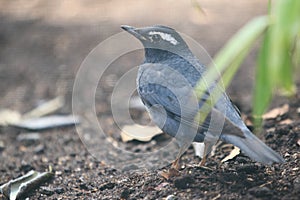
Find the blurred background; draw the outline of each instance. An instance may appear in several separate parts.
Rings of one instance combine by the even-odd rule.
[[[171,0],[157,1],[145,0],[141,1],[137,0],[118,1],[114,0],[103,0],[99,1],[93,0],[56,0],[50,1],[34,0],[30,1],[20,0],[11,1],[0,0],[0,96],[0,106],[24,112],[30,110],[42,101],[61,95],[65,96],[70,100],[74,80],[77,70],[84,59],[92,49],[108,37],[121,31],[120,25],[125,24],[135,26],[146,26],[156,24],[161,24],[173,27],[177,30],[192,37],[207,50],[212,58],[225,43],[238,29],[255,16],[267,14],[267,0],[219,0]],[[229,93],[232,98],[244,112],[249,112],[251,105],[251,89],[253,85],[256,48],[246,60],[234,79],[229,89]],[[71,100],[68,104],[63,112],[71,112]]]

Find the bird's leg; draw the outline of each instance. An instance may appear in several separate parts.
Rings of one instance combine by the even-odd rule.
[[[203,167],[204,166],[206,162],[207,156],[211,151],[213,145],[211,144],[213,143],[204,142],[204,148],[203,157],[200,163],[199,164],[200,167]]]
[[[181,157],[177,157],[172,163],[171,168],[173,168],[177,170],[179,170],[180,166],[179,164],[180,158]]]
[[[180,167],[180,164],[179,166],[180,159],[186,148],[184,147],[186,146],[182,146],[181,148],[180,146],[179,152],[176,157],[176,158],[172,163],[171,167],[167,170],[169,171],[164,171],[160,172],[160,175],[164,177],[166,179],[168,179],[172,177],[177,176],[179,175],[179,171],[178,171]]]
[[[161,175],[161,176],[168,180],[169,179],[172,177],[180,175],[179,174],[179,170],[178,172],[179,166],[179,158],[176,158],[176,159],[172,164],[170,168],[166,171],[165,170],[158,173]]]
[[[207,158],[206,154],[204,154],[202,159],[200,163],[199,164],[200,167],[204,166],[206,162],[206,156]],[[204,153],[206,153],[205,150]]]
[[[171,168],[173,168],[177,170],[179,170],[180,166],[179,164],[180,160],[180,159],[186,148],[184,147],[186,146],[182,146],[182,148],[181,146],[175,160],[173,162],[171,166]]]

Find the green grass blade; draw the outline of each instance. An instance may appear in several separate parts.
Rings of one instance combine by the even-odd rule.
[[[269,23],[267,16],[263,16],[254,19],[247,24],[236,34],[229,41],[225,46],[218,54],[214,60],[214,65],[209,67],[207,72],[204,76],[198,83],[195,88],[196,93],[198,98],[200,99],[204,93],[207,87],[211,86],[215,81],[219,80],[219,74],[224,72],[225,76],[221,78],[225,80],[219,81],[219,85],[218,90],[214,90],[211,101],[209,105],[213,106],[220,96],[223,89],[227,87],[238,69],[243,60],[255,42],[264,32]],[[200,120],[201,124],[205,118],[202,113],[201,119],[198,116],[197,120]],[[223,85],[221,84],[226,83]]]
[[[262,114],[266,111],[266,109],[268,106],[272,97],[272,92],[271,79],[269,74],[268,61],[266,58],[268,56],[269,46],[270,39],[268,34],[266,34],[263,40],[263,42],[259,53],[257,66],[256,67],[256,76],[253,99],[253,109],[254,123],[256,127],[260,126],[262,120],[261,118]]]

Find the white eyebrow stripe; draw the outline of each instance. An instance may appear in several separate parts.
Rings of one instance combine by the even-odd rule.
[[[162,39],[167,41],[174,45],[177,45],[179,42],[173,37],[169,34],[161,32],[154,31],[150,31],[152,32],[149,32],[149,35],[153,35],[157,34],[161,36]]]

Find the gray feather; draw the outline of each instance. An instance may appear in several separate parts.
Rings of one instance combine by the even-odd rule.
[[[243,131],[245,138],[242,138],[234,135],[222,134],[221,136],[221,140],[232,144],[240,148],[242,151],[244,153],[252,159],[258,162],[259,162],[270,165],[275,162],[280,163],[281,163],[285,162],[283,158],[264,143],[247,129]]]

